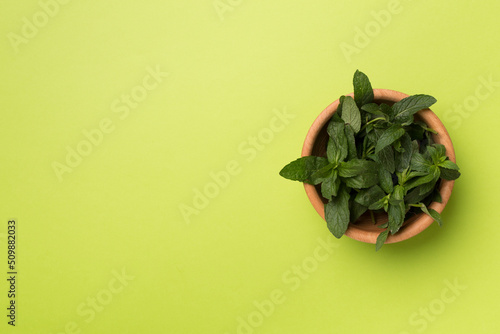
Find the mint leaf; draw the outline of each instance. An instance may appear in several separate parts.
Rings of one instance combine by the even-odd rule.
[[[435,210],[430,208],[428,208],[423,204],[421,204],[421,207],[422,211],[431,217],[437,222],[439,226],[442,226],[443,224],[440,214]]]
[[[315,172],[311,174],[312,175],[308,178],[308,182],[314,185],[320,184],[320,183],[324,181],[331,176],[334,165],[332,164],[328,164]]]
[[[392,107],[387,104],[383,103],[381,103],[380,106],[381,111],[386,115],[387,115],[390,120],[393,120],[394,116],[394,111]]]
[[[388,212],[389,222],[389,228],[392,234],[394,234],[398,232],[404,221],[405,212],[402,209],[400,204],[396,205],[389,204]]]
[[[327,155],[328,161],[336,163],[342,161],[346,158],[348,154],[347,139],[345,135],[345,126],[343,120],[332,120],[328,123],[327,132],[330,136],[327,147]]]
[[[346,185],[351,188],[358,189],[368,188],[373,186],[377,184],[378,182],[378,177],[377,173],[368,172],[355,176],[356,177],[344,178],[343,180]]]
[[[404,198],[405,203],[408,204],[415,204],[420,202],[429,195],[430,195],[430,191],[429,193],[420,194],[421,187],[417,187],[408,192],[408,193]]]
[[[405,215],[406,213],[404,200],[404,188],[398,184],[394,189],[391,198],[395,200],[397,204],[393,204],[389,203],[388,211],[389,221],[389,228],[392,234],[395,234],[400,228],[404,222]]]
[[[428,146],[427,149],[427,155],[430,156],[431,159],[434,165],[437,165],[447,157],[443,156],[440,155],[438,150],[433,146]]]
[[[396,124],[394,124],[384,131],[378,140],[376,145],[375,152],[376,154],[386,147],[386,146],[390,145],[405,134],[405,130],[400,126]]]
[[[343,234],[344,234],[348,227],[350,215],[349,208],[349,194],[343,186],[339,192],[338,196],[334,197],[330,202],[325,205],[325,219],[327,223],[327,227],[336,238],[341,238]]]
[[[446,160],[442,162],[437,166],[444,168],[450,169],[458,171],[459,169],[459,167],[453,162],[449,160]]]
[[[401,147],[404,151],[402,153],[396,154],[396,160],[395,158],[396,166],[396,171],[401,172],[408,168],[409,168],[413,152],[413,147],[412,142],[410,136],[406,133],[401,137],[400,141],[401,143]]]
[[[430,170],[433,177],[433,179],[429,182],[421,185],[420,188],[420,194],[423,194],[431,192],[435,187],[436,183],[440,177],[440,170],[439,168],[435,166],[431,166]]]
[[[375,103],[368,103],[370,104],[365,104],[360,107],[360,109],[369,113],[374,114],[382,114],[381,110],[379,105]]]
[[[387,229],[379,234],[376,241],[376,251],[378,251],[384,244],[388,236],[389,230]]]
[[[334,169],[331,173],[330,177],[326,178],[321,185],[321,192],[323,197],[329,200],[331,200],[332,196],[337,196],[339,187],[340,185],[340,180],[338,177],[338,171]]]
[[[452,169],[444,168],[440,167],[440,173],[442,178],[446,180],[454,180],[460,177],[461,173],[459,171]]]
[[[359,192],[356,196],[354,201],[366,207],[368,207],[381,199],[387,195],[384,192],[379,186],[376,185],[368,189],[364,189]]]
[[[292,162],[287,165],[281,170],[279,174],[283,177],[291,180],[303,182],[307,182],[311,175],[318,171],[320,169],[328,165],[328,160],[323,157],[307,156],[298,159]]]
[[[350,222],[356,222],[356,221],[361,215],[367,211],[367,207],[364,206],[356,202],[351,200],[350,203]]]
[[[358,70],[357,69],[353,77],[354,95],[356,104],[360,107],[366,104],[373,102],[374,96],[373,90],[370,82],[367,76],[363,73]]]
[[[430,167],[431,165],[432,167],[432,163],[427,160],[423,155],[417,152],[414,152],[412,156],[411,163],[410,162],[411,169],[416,171],[423,172],[428,172]]]
[[[377,158],[378,162],[387,170],[391,173],[391,174],[395,172],[395,164],[394,151],[392,147],[390,146],[386,146],[386,147],[379,152],[378,151]]]
[[[341,162],[338,167],[339,175],[346,178],[349,177],[353,177],[361,174],[368,173],[377,173],[377,164],[371,161],[362,159],[353,159],[346,162]]]
[[[368,208],[370,210],[377,210],[381,209],[386,205],[387,201],[387,197],[384,197],[371,204]]]
[[[339,99],[339,104],[337,108],[336,114],[334,115],[340,115],[342,113],[343,103],[345,99],[345,97],[343,94]]]
[[[442,197],[440,193],[439,189],[434,189],[432,195],[432,201],[435,202],[442,203]]]
[[[427,109],[436,102],[435,98],[431,96],[422,94],[417,95],[409,96],[395,103],[392,107],[394,114],[394,118],[395,122],[405,125],[413,123],[413,115],[417,112],[423,109]]]
[[[346,123],[345,128],[345,135],[347,140],[348,148],[348,160],[357,158],[357,150],[355,140],[354,130],[353,130],[351,125]]]
[[[407,191],[421,185],[431,182],[435,179],[435,173],[433,168],[431,168],[429,174],[422,176],[414,178],[405,184],[405,187]],[[431,166],[434,167],[435,169],[435,166]]]
[[[441,158],[442,157],[446,157],[446,149],[444,145],[440,144],[433,144],[433,146],[436,150],[437,151],[437,155]]]
[[[361,126],[361,115],[359,110],[353,98],[349,96],[346,96],[343,103],[342,110],[342,118],[346,124],[350,124],[355,133],[359,133]]]
[[[393,182],[391,173],[386,169],[381,166],[378,171],[379,183],[381,188],[388,194],[392,193],[393,191]]]

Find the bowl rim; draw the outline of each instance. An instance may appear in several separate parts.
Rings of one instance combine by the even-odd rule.
[[[436,143],[443,144],[446,148],[446,153],[451,161],[456,162],[456,157],[451,139],[445,127],[436,114],[429,109],[423,109],[416,114],[431,128],[439,132],[432,136]],[[325,108],[317,117],[309,129],[302,148],[301,156],[307,156],[311,155],[314,144],[321,129],[326,125],[337,110],[339,100],[337,99]],[[389,235],[385,243],[393,243],[402,241],[410,238],[418,234],[427,228],[434,222],[433,218],[421,212],[415,217],[408,219],[397,233],[393,235]],[[345,235],[353,239],[364,242],[375,244],[378,236],[383,230],[377,231],[368,231],[360,228],[354,224],[350,223]],[[442,202],[432,202],[429,207],[441,213],[446,205],[451,195],[454,184],[454,180],[446,180],[442,179],[439,190],[442,198]],[[304,183],[304,187],[307,195],[311,203],[321,217],[325,220],[324,211],[324,204],[315,186],[310,184]],[[386,89],[373,89],[375,100],[382,100],[396,102],[408,96],[407,94],[397,91]],[[344,95],[354,97],[354,93]]]

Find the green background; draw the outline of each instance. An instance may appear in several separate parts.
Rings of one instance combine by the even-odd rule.
[[[500,322],[498,317],[500,230],[493,211],[499,200],[498,156],[500,87],[499,2],[495,1],[294,1],[118,1],[92,2],[2,1],[0,26],[1,194],[0,232],[2,275],[6,277],[6,222],[13,217],[18,221],[18,315],[16,328],[6,325],[7,282],[0,283],[1,333],[417,333],[498,333]],[[301,184],[279,178],[280,167],[299,156],[307,129],[322,110],[341,95],[352,91],[351,78],[357,68],[368,74],[374,87],[398,90],[408,94],[427,93],[439,99],[433,109],[449,130],[462,174],[443,213],[444,227],[433,225],[415,238],[374,251],[374,246],[349,239],[335,240],[309,202]],[[66,164],[67,148],[76,150],[79,144],[91,152],[59,179],[53,163]],[[108,118],[112,130],[95,137],[98,145],[86,146],[83,132],[96,129]],[[144,93],[143,80],[152,88],[145,98],[129,109],[120,101],[127,95]],[[148,71],[163,73],[154,86]],[[214,183],[212,175],[219,175],[219,186]]]

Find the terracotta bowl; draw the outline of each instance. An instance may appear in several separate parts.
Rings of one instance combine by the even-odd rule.
[[[302,156],[307,156],[311,155],[320,156],[326,156],[326,146],[328,139],[328,135],[326,131],[328,123],[338,107],[339,101],[338,99],[325,109],[315,120],[308,132],[302,150]],[[346,232],[347,236],[353,239],[374,244],[379,234],[383,229],[376,226],[385,223],[388,219],[385,213],[378,214],[375,216],[377,224],[374,224],[368,212],[363,215],[355,222],[350,223]],[[455,154],[451,139],[446,129],[440,120],[429,108],[418,112],[416,118],[422,120],[431,128],[437,131],[438,135],[433,135],[434,142],[445,145],[447,155],[451,161],[456,162]],[[416,235],[424,230],[433,223],[433,219],[425,214],[421,213],[414,216],[405,221],[400,230],[394,235],[390,235],[387,239],[386,243],[393,243],[405,240]],[[320,216],[324,219],[324,206],[328,201],[321,196],[320,187],[304,183],[305,190],[310,201]],[[375,102],[382,103],[392,104],[408,96],[407,94],[391,90],[383,89],[374,89],[374,94]],[[442,203],[434,202],[429,206],[441,214],[450,197],[455,181],[441,180],[439,188],[442,199]],[[353,93],[347,95],[353,97]]]

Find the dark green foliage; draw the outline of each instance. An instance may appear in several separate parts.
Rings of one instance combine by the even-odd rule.
[[[438,190],[440,179],[455,180],[460,176],[459,167],[447,157],[445,146],[433,142],[432,135],[435,131],[422,122],[414,120],[414,116],[418,111],[428,108],[437,101],[434,97],[422,94],[410,96],[392,105],[375,103],[372,86],[364,73],[356,71],[353,78],[354,90],[354,98],[342,95],[337,112],[328,124],[327,131],[329,137],[325,157],[308,156],[300,158],[287,165],[280,171],[280,175],[288,179],[309,183],[315,185],[321,184],[321,195],[329,201],[325,206],[325,218],[329,229],[335,237],[340,238],[346,231],[350,222],[355,222],[366,210],[388,212],[388,222],[378,227],[384,228],[376,242],[376,250],[380,249],[390,234],[396,234],[409,216],[422,211],[442,225],[440,213],[428,207],[432,201],[442,201]]]

